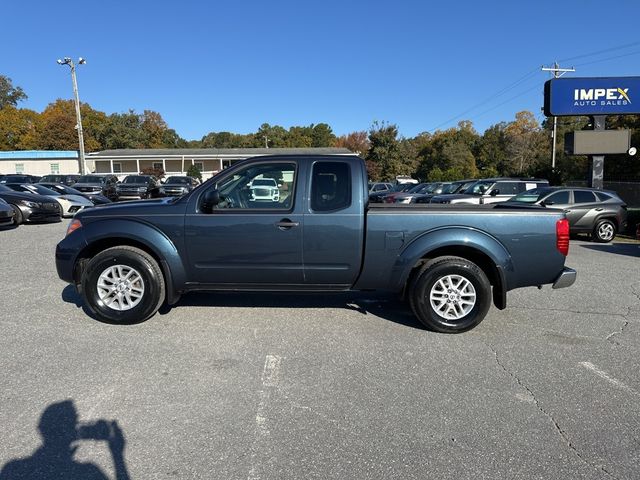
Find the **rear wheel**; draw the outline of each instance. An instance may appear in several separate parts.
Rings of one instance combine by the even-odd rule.
[[[155,314],[165,299],[165,284],[162,272],[154,258],[144,251],[135,247],[123,246],[117,246],[106,250],[93,257],[88,263],[82,278],[82,293],[87,306],[101,321],[126,324],[142,322]]]
[[[444,333],[461,333],[477,326],[484,318],[489,310],[491,297],[491,285],[486,275],[475,263],[460,257],[440,257],[429,262],[423,267],[416,276],[410,289],[409,298],[411,307],[415,315],[427,328]]]
[[[615,224],[610,220],[605,219],[598,221],[594,229],[593,235],[593,239],[597,242],[602,243],[607,243],[613,240],[616,234],[617,229]]]

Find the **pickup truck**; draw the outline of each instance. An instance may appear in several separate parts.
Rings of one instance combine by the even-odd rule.
[[[393,205],[368,203],[367,173],[363,160],[355,156],[279,156],[258,157],[237,163],[181,197],[144,200],[100,206],[80,212],[69,225],[67,235],[56,247],[56,264],[59,277],[76,286],[89,310],[100,320],[118,323],[140,322],[152,317],[164,302],[174,306],[182,294],[195,290],[228,291],[309,291],[318,292],[386,290],[399,293],[407,299],[416,317],[428,328],[439,332],[459,333],[477,326],[487,314],[492,301],[498,309],[505,309],[507,292],[515,288],[551,284],[554,288],[567,287],[574,283],[577,272],[564,266],[569,246],[569,225],[562,211],[533,206],[467,205]],[[281,178],[281,195],[275,201],[253,200],[250,186],[254,178]]]

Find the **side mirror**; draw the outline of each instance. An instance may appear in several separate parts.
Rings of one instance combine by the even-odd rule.
[[[490,196],[494,197],[498,195],[500,193],[498,189],[495,189],[490,192]]]
[[[217,205],[219,204],[221,200],[219,191],[216,189],[211,189],[206,192],[203,197],[202,208],[204,211],[209,212]]]
[[[554,202],[549,200],[543,200],[545,201],[541,201],[540,204],[542,206],[549,206],[554,205]]]

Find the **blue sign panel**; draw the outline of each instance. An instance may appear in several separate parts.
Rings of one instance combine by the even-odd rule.
[[[559,116],[640,114],[640,77],[610,77],[608,78],[559,78],[550,80],[545,83],[545,98],[544,113],[548,116]]]

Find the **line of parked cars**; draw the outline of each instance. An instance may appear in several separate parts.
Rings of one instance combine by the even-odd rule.
[[[617,233],[624,230],[627,225],[627,204],[614,192],[582,187],[551,187],[546,179],[497,177],[499,178],[471,179],[447,182],[420,183],[416,185],[398,184],[386,191],[374,191],[370,188],[369,201],[375,203],[404,204],[451,204],[455,205],[504,203],[513,206],[520,206],[524,208],[540,207],[562,209],[568,218],[571,234],[590,234],[594,241],[606,243],[611,241]]]
[[[162,182],[150,175],[128,175],[121,183],[116,176],[111,174],[67,175],[48,175],[41,177],[24,174],[0,174],[0,226],[39,222],[59,222],[63,218],[71,217],[84,209],[121,200],[155,198],[167,196],[180,196],[190,191],[198,185],[197,180],[187,176],[171,176]]]

